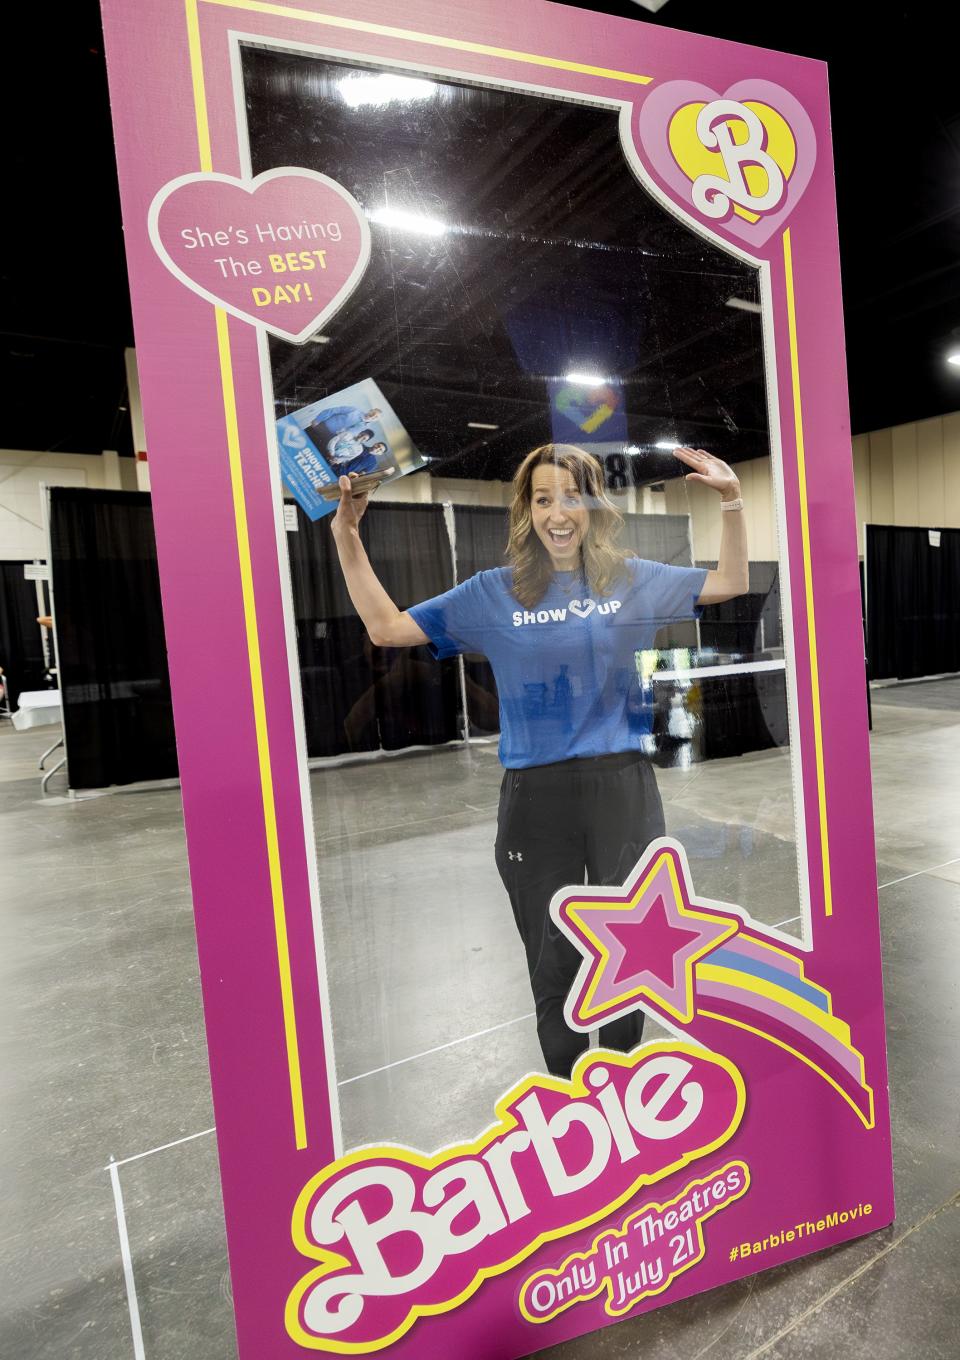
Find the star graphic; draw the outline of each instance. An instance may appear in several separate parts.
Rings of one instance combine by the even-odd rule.
[[[554,920],[585,958],[567,1000],[565,1015],[572,1028],[586,1031],[648,1002],[670,1017],[688,1024],[694,1017],[693,970],[695,962],[718,947],[739,929],[737,918],[692,904],[681,846],[664,838],[650,846],[622,887],[592,889],[588,897],[581,888],[561,890],[549,907]]]
[[[671,924],[663,896],[658,895],[641,920],[620,923],[608,922],[608,930],[623,948],[624,954],[613,980],[614,985],[626,980],[644,969],[658,978],[669,990],[677,986],[677,958],[687,941],[701,939],[697,930],[685,930]]]

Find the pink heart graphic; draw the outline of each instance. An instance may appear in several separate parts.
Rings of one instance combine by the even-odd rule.
[[[642,150],[642,157],[687,210],[711,227],[722,226],[724,230],[755,246],[762,245],[790,215],[810,181],[817,157],[816,135],[810,118],[795,96],[780,85],[761,79],[747,79],[731,85],[722,96],[709,87],[694,81],[673,81],[653,90],[632,118],[632,131],[635,142]],[[724,218],[710,218],[700,211],[694,199],[693,182],[676,161],[668,139],[671,123],[678,110],[689,104],[708,104],[719,99],[764,104],[786,120],[796,145],[796,160],[779,201],[772,209],[761,213],[755,222],[747,221],[730,210]]]
[[[147,220],[151,240],[164,265],[191,290],[235,316],[294,343],[303,343],[340,309],[359,282],[370,258],[369,226],[357,201],[340,185],[323,174],[300,168],[283,167],[266,172],[249,181],[218,173],[185,174],[163,186],[153,199]]]

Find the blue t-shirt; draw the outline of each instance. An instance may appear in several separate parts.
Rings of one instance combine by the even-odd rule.
[[[428,638],[434,655],[440,659],[464,652],[481,652],[491,663],[499,692],[501,732],[499,754],[505,768],[520,768],[640,749],[650,726],[650,711],[641,689],[635,653],[652,647],[657,630],[666,622],[697,617],[696,601],[705,583],[706,569],[672,566],[633,557],[624,562],[624,573],[606,598],[591,598],[580,573],[557,573],[537,607],[526,611],[511,592],[512,568],[482,571],[448,592],[410,608],[409,613]]]

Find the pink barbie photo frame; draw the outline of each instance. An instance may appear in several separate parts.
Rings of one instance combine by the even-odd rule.
[[[309,1355],[518,1357],[888,1225],[894,1213],[860,605],[826,72],[817,62],[549,4],[423,0],[102,0],[240,1360]],[[590,452],[635,549],[632,585],[578,579],[562,598],[517,595],[496,615],[504,568],[476,545],[505,539],[510,478],[530,448],[547,445]],[[308,407],[326,467],[359,475],[390,458],[382,421],[395,420],[425,464],[374,504],[362,533],[370,559],[416,627],[407,637],[368,636],[345,593],[328,520],[286,519],[277,423]],[[576,797],[622,809],[609,781],[659,783],[667,816],[643,834],[606,818],[603,868],[539,868],[538,932],[568,969],[553,1017],[571,1053],[562,1071],[548,1061],[526,913],[538,839],[517,839],[511,815],[565,820],[536,789],[578,760],[600,761],[605,784]],[[578,640],[602,635],[628,651],[613,745],[570,746],[582,706],[595,701],[575,658]],[[706,593],[735,515],[749,516],[751,624]],[[703,475],[686,481],[672,449],[705,446],[736,470],[746,508],[721,515]],[[542,682],[524,659],[513,711],[507,687],[519,649],[560,659]],[[451,622],[453,603],[482,588],[474,623]],[[547,757],[518,754],[516,732],[545,743]],[[384,400],[340,400],[364,382]],[[561,557],[571,528],[549,526]]]

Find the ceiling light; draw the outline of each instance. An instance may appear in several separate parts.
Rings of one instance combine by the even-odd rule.
[[[339,93],[346,104],[352,108],[367,106],[385,107],[392,103],[404,103],[428,99],[439,89],[435,82],[421,79],[383,73],[372,75],[353,74],[339,83]]]
[[[466,426],[469,428],[481,430],[494,430],[499,429],[499,425],[484,422],[468,421]]]
[[[727,299],[725,305],[733,309],[757,314],[761,313],[762,309],[760,304],[754,301],[734,296]]]
[[[629,456],[640,456],[642,451],[638,445],[631,444],[626,446],[625,447],[624,452]]]
[[[439,220],[419,214],[395,210],[385,207],[366,214],[370,221],[403,231],[407,231],[434,236],[440,236],[446,232],[448,226]]]
[[[960,351],[954,351],[947,355],[946,362],[949,364],[956,366],[960,366]]]
[[[667,451],[672,451],[681,446],[676,440],[664,440],[655,442],[654,448]]]
[[[610,380],[603,376],[589,373],[571,372],[565,375],[565,381],[584,386],[599,386],[606,385]]]

